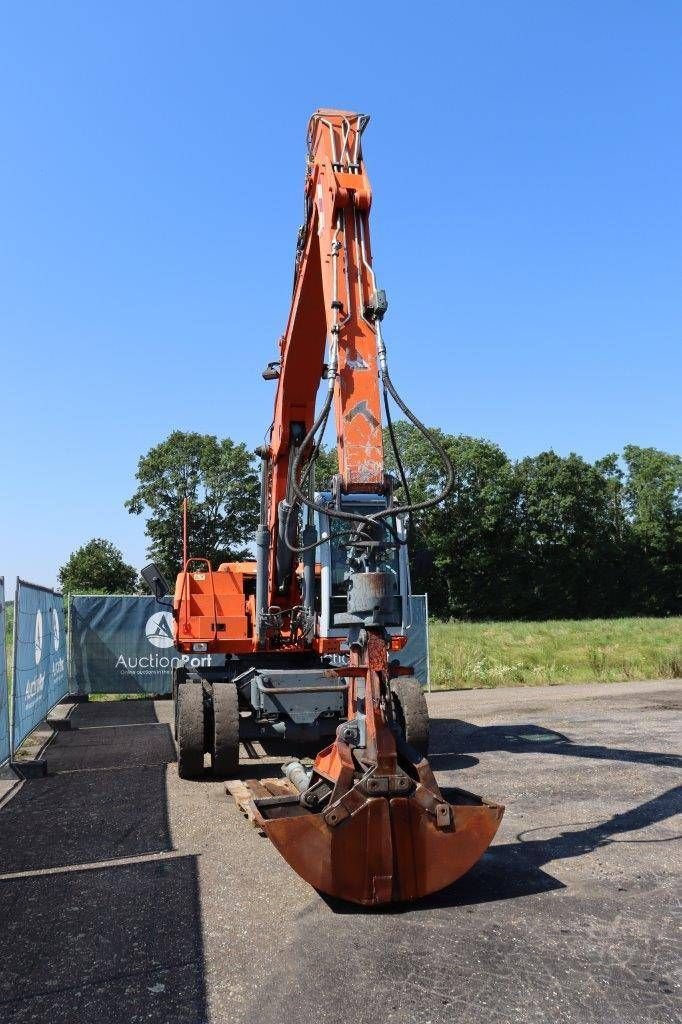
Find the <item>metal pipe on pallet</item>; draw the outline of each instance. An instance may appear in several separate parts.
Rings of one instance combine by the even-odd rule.
[[[311,769],[306,769],[304,765],[298,760],[293,760],[283,765],[281,770],[286,777],[299,792],[304,792],[308,789],[312,773]]]

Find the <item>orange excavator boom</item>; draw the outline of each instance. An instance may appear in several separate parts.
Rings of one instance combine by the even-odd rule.
[[[254,800],[253,810],[266,833],[289,863],[313,885],[331,895],[366,904],[413,899],[448,885],[472,866],[493,839],[503,808],[462,792],[454,804],[444,799],[426,759],[409,746],[401,732],[394,695],[395,666],[388,664],[389,626],[396,623],[396,580],[386,570],[387,551],[401,544],[397,514],[414,512],[403,471],[400,503],[394,499],[394,479],[385,471],[382,433],[381,392],[383,387],[387,415],[389,393],[420,430],[422,425],[399,398],[390,379],[381,325],[387,306],[385,293],[377,288],[372,262],[369,222],[372,195],[362,153],[362,135],[369,118],[361,114],[324,109],[310,118],[305,192],[306,221],[298,240],[293,300],[281,348],[271,447],[263,453],[269,471],[263,482],[268,501],[267,537],[278,536],[269,560],[268,600],[275,604],[287,590],[290,602],[298,599],[292,566],[295,553],[306,554],[320,542],[312,528],[300,546],[292,541],[291,523],[298,508],[322,512],[348,529],[347,608],[334,621],[346,630],[349,653],[347,722],[339,726],[334,742],[317,756],[311,773],[297,773],[303,788],[298,801]],[[322,506],[304,486],[303,462],[307,460],[308,474],[333,404],[339,469],[330,502]],[[344,499],[351,495],[371,495],[382,502],[378,512],[359,514]],[[445,496],[453,479],[449,459],[434,439],[429,437],[444,462],[446,483],[442,491],[421,504],[435,504]],[[316,418],[315,403],[320,381],[326,382],[326,397]]]

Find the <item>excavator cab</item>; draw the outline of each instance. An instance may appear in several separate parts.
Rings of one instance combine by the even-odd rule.
[[[350,573],[349,562],[349,525],[331,515],[320,511],[316,516],[318,538],[329,538],[319,546],[320,582],[320,597],[317,610],[319,615],[319,635],[323,637],[343,637],[348,630],[336,617],[343,619],[347,612]],[[385,624],[389,634],[398,637],[404,635],[411,623],[409,608],[410,580],[406,531],[402,520],[398,517],[378,527],[378,536],[382,546],[377,568],[386,573],[393,582],[396,599],[394,620]],[[342,511],[366,516],[386,507],[386,498],[382,495],[348,495],[341,503]],[[316,492],[316,504],[332,506],[332,495],[328,492]]]

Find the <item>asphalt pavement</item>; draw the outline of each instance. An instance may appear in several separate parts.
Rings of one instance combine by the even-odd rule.
[[[495,844],[469,874],[428,901],[387,910],[364,910],[325,899],[307,886],[240,814],[220,782],[178,780],[169,701],[90,702],[72,709],[72,731],[58,731],[47,747],[48,775],[14,787],[0,808],[0,1020],[5,1024],[224,1024],[407,1022],[411,1024],[546,1024],[670,1024],[682,1020],[679,896],[682,871],[681,685],[680,681],[437,693],[429,698],[432,726],[431,764],[442,787],[459,786],[507,805]],[[276,774],[276,763],[243,757],[243,776]]]

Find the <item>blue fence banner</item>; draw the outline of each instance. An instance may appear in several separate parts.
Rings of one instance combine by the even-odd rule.
[[[196,668],[218,666],[224,663],[224,656],[207,654],[183,655],[174,646],[172,634],[172,613],[169,603],[159,603],[153,596],[93,595],[71,595],[69,603],[69,666],[73,692],[81,694],[100,693],[149,693],[162,694],[171,692],[171,674],[174,667],[187,663]],[[414,594],[411,598],[412,623],[408,631],[408,643],[397,656],[400,663],[414,666],[415,675],[424,686],[428,685],[428,625],[426,597]]]
[[[407,630],[408,639],[406,645],[397,656],[397,660],[403,665],[409,665],[413,667],[415,676],[423,686],[430,687],[428,643],[428,605],[426,595],[411,595],[410,600],[411,622]]]
[[[152,596],[74,595],[70,598],[69,610],[70,620],[69,644],[72,685],[76,693],[170,693],[172,668],[185,663],[197,668],[224,664],[224,656],[207,654],[190,656],[180,653],[174,646],[172,634],[172,615],[169,603],[161,603]]]
[[[69,690],[67,662],[66,635],[62,595],[52,590],[17,579],[14,612],[15,617],[12,708],[12,750],[16,751],[20,744]]]
[[[9,725],[9,702],[7,668],[5,639],[6,631],[6,615],[4,585],[4,578],[0,576],[0,767],[11,757]]]

